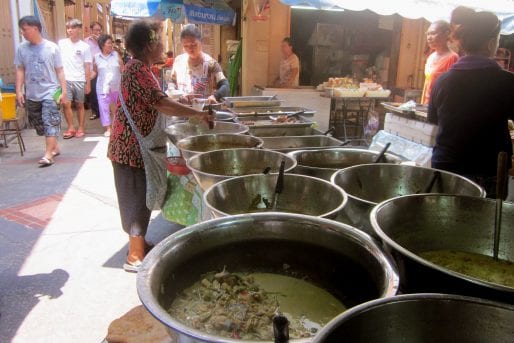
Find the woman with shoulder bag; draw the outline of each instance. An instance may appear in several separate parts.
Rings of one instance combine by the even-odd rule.
[[[164,47],[160,36],[162,29],[160,23],[141,20],[131,23],[125,38],[126,47],[134,57],[126,65],[122,73],[118,107],[114,118],[108,151],[108,156],[112,162],[121,219],[123,229],[129,236],[128,256],[123,268],[127,271],[137,272],[149,246],[146,242],[145,237],[152,209],[159,209],[163,202],[166,190],[166,179],[165,158],[166,136],[164,130],[164,115],[185,117],[197,116],[206,122],[212,119],[205,112],[200,112],[169,99],[161,89],[151,70],[151,66],[162,57]]]

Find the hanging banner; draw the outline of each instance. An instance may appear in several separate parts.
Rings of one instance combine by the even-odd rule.
[[[172,22],[177,23],[183,23],[185,18],[185,11],[184,6],[182,0],[161,0],[159,6],[155,15],[154,16],[158,18],[169,18]]]
[[[233,25],[235,21],[235,13],[231,7],[223,0],[111,0],[111,11],[115,16],[127,18],[135,18],[154,17],[159,19],[170,18],[173,23],[183,23],[185,18],[191,23],[202,24],[229,25]]]
[[[111,13],[117,16],[123,17],[134,18],[150,17],[155,14],[161,1],[162,0],[111,0]]]
[[[235,15],[234,11],[222,0],[185,0],[183,1],[186,12],[186,16],[189,22],[193,23],[202,24],[233,25]]]

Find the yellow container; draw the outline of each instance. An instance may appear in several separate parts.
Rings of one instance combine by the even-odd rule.
[[[0,104],[0,106],[2,114],[2,119],[4,120],[8,120],[15,119],[16,117],[16,95],[12,93],[2,93],[2,100]]]

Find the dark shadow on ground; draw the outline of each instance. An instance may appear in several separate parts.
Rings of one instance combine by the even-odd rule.
[[[0,270],[1,274],[0,281],[0,342],[11,342],[25,318],[39,302],[40,297],[48,297],[54,300],[62,295],[62,288],[69,278],[69,274],[61,269],[56,269],[49,273],[18,276],[19,270],[25,259],[30,253],[39,236],[40,231],[29,229],[17,224],[0,219]],[[12,244],[15,240],[19,243]]]
[[[148,231],[146,237],[147,241],[153,244],[157,244],[170,235],[178,231],[184,227],[184,226],[170,222],[163,218],[161,213],[150,222]],[[103,264],[103,267],[110,268],[122,268],[127,256],[128,244],[119,250],[110,258]]]
[[[22,276],[18,276],[19,272],[33,249],[44,229],[33,229],[0,217],[0,342],[11,342],[22,324],[26,317],[38,303],[41,296],[47,296],[53,299],[61,296],[61,289],[68,280],[69,275],[65,270],[57,269],[50,273]],[[27,150],[24,157],[19,156],[18,146],[10,143],[9,148],[0,150],[0,210],[23,204],[52,195],[65,193],[79,172],[86,160],[98,143],[94,141],[60,142],[62,153],[56,160],[55,164],[47,168],[38,168],[37,162],[44,146],[44,140],[40,137],[34,138],[34,133],[27,131],[23,132]]]

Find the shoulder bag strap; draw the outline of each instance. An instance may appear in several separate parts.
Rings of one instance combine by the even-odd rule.
[[[125,115],[129,123],[139,142],[141,145],[142,137],[138,130],[137,129],[135,124],[127,108],[123,97],[122,90],[120,89],[119,93],[119,97],[121,105],[123,109]]]

